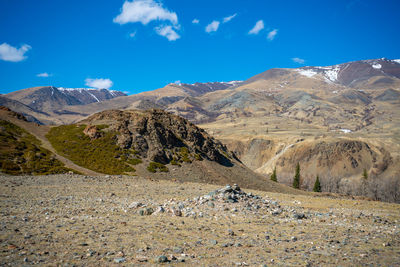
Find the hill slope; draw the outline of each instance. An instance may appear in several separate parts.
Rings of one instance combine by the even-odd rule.
[[[237,155],[248,167],[267,177],[276,164],[283,164],[282,168],[291,172],[297,153],[291,154],[296,150],[318,151],[318,155],[329,155],[330,145],[320,145],[325,141],[334,147],[342,142],[362,142],[362,154],[345,156],[347,147],[338,145],[338,161],[329,172],[337,177],[358,181],[365,167],[371,176],[375,176],[379,179],[394,179],[400,175],[400,83],[399,75],[400,65],[398,60],[380,59],[372,59],[345,63],[332,66],[311,66],[292,69],[272,69],[250,78],[243,82],[233,83],[171,84],[156,90],[135,95],[120,97],[98,103],[92,103],[85,105],[67,105],[62,107],[62,115],[54,114],[52,120],[60,122],[76,122],[96,112],[109,109],[141,109],[158,108],[183,117],[207,130],[210,134],[228,144],[230,149],[237,151]],[[319,160],[319,156],[302,159],[303,173],[311,175],[327,172],[326,168],[321,166],[313,167],[313,161]],[[374,166],[385,159],[389,159],[386,170],[377,172]],[[352,158],[361,163],[357,168],[352,168]],[[376,157],[370,157],[367,146],[376,152]],[[263,144],[259,148],[254,144]]]
[[[140,111],[136,110],[110,110],[95,114],[77,124],[53,127],[47,136],[52,144],[60,154],[70,159],[77,164],[98,172],[113,174],[131,174],[135,173],[153,179],[172,179],[184,181],[192,181],[215,184],[236,183],[247,187],[273,191],[299,193],[297,191],[270,181],[256,174],[243,165],[227,148],[204,131],[181,117],[159,110]]]
[[[67,168],[58,160],[50,151],[42,147],[40,141],[31,134],[18,126],[6,120],[0,119],[0,172],[15,175],[23,175],[32,174],[36,175],[66,173],[72,170]],[[8,112],[12,116],[19,120],[27,121],[21,114],[15,113],[8,109],[1,106],[1,112]]]

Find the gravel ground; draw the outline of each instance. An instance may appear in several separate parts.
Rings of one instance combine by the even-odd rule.
[[[165,180],[155,181],[139,177],[117,176],[102,176],[94,177],[74,175],[54,175],[50,176],[0,176],[0,265],[9,266],[136,266],[162,264],[170,265],[217,266],[400,266],[400,205],[380,202],[282,194],[242,189],[234,185],[227,187],[203,184],[174,182]]]

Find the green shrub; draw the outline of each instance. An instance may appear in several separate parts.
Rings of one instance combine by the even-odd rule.
[[[110,127],[108,126],[110,125],[103,124],[101,125],[96,125],[96,128],[101,131],[102,130]]]
[[[199,161],[203,160],[203,159],[200,154],[196,154],[198,153],[194,154],[194,158]]]
[[[272,174],[271,173],[270,179],[275,182],[277,182],[277,180],[276,167],[275,167]]]
[[[183,162],[190,163],[193,161],[189,158],[189,154],[190,155],[187,147],[181,147],[180,152],[180,157],[181,155],[180,161]]]
[[[1,171],[8,174],[15,175],[29,174],[40,175],[66,173],[73,170],[64,167],[63,163],[56,159],[54,155],[48,150],[41,147],[41,142],[28,132],[14,124],[0,119],[0,126],[3,130],[0,133],[0,163]]]
[[[368,173],[366,169],[364,167],[362,176],[366,181],[368,178]]]
[[[127,163],[134,165],[136,165],[142,163],[142,160],[138,158],[131,158],[133,159],[129,159],[128,158]]]
[[[300,167],[299,163],[297,163],[296,168],[295,175],[293,179],[293,188],[300,189]]]
[[[104,132],[103,136],[93,140],[82,133],[86,126],[87,125],[63,125],[51,128],[51,129],[47,135],[48,140],[49,140],[58,153],[68,158],[76,164],[100,173],[111,174],[122,174],[130,172],[135,172],[135,169],[128,164],[139,163],[138,159],[128,159],[129,154],[129,150],[120,148],[116,143],[117,133],[112,131]]]
[[[170,162],[171,165],[181,166],[177,160],[176,158],[173,158]]]
[[[148,167],[147,168],[147,169],[149,172],[156,173],[157,171],[162,172],[168,172],[169,170],[166,166],[160,163],[156,162],[150,162]]]

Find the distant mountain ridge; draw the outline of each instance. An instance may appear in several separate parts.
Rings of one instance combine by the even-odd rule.
[[[232,81],[228,82],[210,82],[202,83],[198,82],[191,84],[183,83],[178,85],[183,86],[189,88],[195,91],[200,95],[207,93],[216,91],[220,90],[224,90],[233,87],[237,86],[243,83],[241,82],[243,81]]]
[[[110,93],[110,99],[105,99],[89,90],[55,89],[51,87],[32,88],[11,93],[2,97],[24,101],[24,115],[36,109],[43,113],[30,114],[46,124],[64,124],[75,123],[90,118],[92,114],[113,109],[122,112],[128,110],[145,110],[155,108],[180,116],[208,131],[214,137],[223,140],[229,150],[234,151],[245,165],[259,173],[268,176],[276,167],[278,174],[278,181],[289,184],[296,164],[300,161],[304,174],[313,174],[303,179],[305,187],[310,186],[316,175],[320,175],[322,184],[340,183],[343,189],[356,188],[352,181],[358,181],[365,169],[373,177],[381,179],[391,179],[400,175],[400,60],[381,59],[362,60],[329,66],[307,66],[296,68],[280,68],[270,69],[243,81],[199,83],[171,83],[162,88],[133,95],[116,97]],[[324,190],[331,191],[339,187],[335,186]],[[124,135],[129,140],[130,134]],[[128,127],[129,133],[134,131]]]
[[[323,76],[327,82],[330,82],[351,87],[357,87],[369,79],[375,76],[380,76],[400,79],[400,60],[391,60],[384,58],[379,59],[363,60],[323,67],[303,67],[298,69],[299,74],[312,78],[314,75],[319,74]]]
[[[68,88],[49,86],[43,86],[24,89],[2,95],[1,104],[23,114],[28,117],[30,121],[34,121],[47,124],[60,123],[64,121],[58,117],[65,115],[70,116],[76,115],[76,112],[65,111],[66,107],[75,105],[82,106],[93,103],[101,102],[126,95],[125,93],[118,91],[105,89],[83,88]],[[81,115],[85,113],[78,113]]]
[[[13,92],[5,95],[5,97],[18,101],[34,109],[39,110],[43,109],[46,105],[46,104],[55,107],[59,107],[67,105],[83,105],[108,100],[120,96],[126,96],[126,94],[122,92],[105,89],[81,88],[68,88],[49,86],[45,86],[43,87],[39,87],[29,88]]]
[[[96,112],[108,109],[145,109],[154,108],[163,109],[186,118],[196,123],[202,123],[214,121],[221,116],[248,116],[262,110],[271,113],[281,112],[286,115],[302,119],[313,120],[303,116],[310,112],[301,110],[307,107],[313,110],[321,108],[335,110],[342,109],[337,105],[344,101],[346,104],[369,105],[373,102],[382,100],[394,102],[398,101],[398,94],[400,87],[400,60],[391,60],[384,58],[363,60],[328,66],[308,66],[292,69],[270,69],[243,81],[195,83],[171,83],[162,88],[155,90],[127,96],[122,92],[103,89],[97,89],[42,87],[30,88],[3,95],[6,97],[18,101],[35,110],[51,114],[55,123],[66,123],[76,121]],[[340,121],[345,120],[344,112],[338,111],[338,117]],[[384,90],[389,90],[383,97]],[[325,117],[324,121],[331,120]]]
[[[84,88],[68,88],[58,87],[57,89],[61,91],[63,93],[70,96],[74,97],[79,100],[82,104],[86,104],[108,100],[117,97],[122,96],[126,96],[128,95],[120,91],[106,89]]]

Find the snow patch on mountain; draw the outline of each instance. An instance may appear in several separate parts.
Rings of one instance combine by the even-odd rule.
[[[377,64],[373,64],[372,67],[375,69],[381,69],[382,67],[382,65],[378,63]]]
[[[353,132],[349,129],[341,129],[339,130],[346,134],[349,133]]]
[[[209,86],[209,87],[216,84],[221,84],[228,85],[232,86],[237,85],[243,82],[244,81],[237,80],[233,80],[235,81],[223,82],[224,81],[220,82],[212,82],[200,83],[198,82],[190,84],[191,85],[195,86],[204,85]],[[181,83],[180,85],[182,85]]]
[[[244,81],[237,80],[233,80],[235,81],[223,82],[224,83],[232,85],[236,85],[241,83]]]
[[[301,69],[299,70],[297,70],[299,74],[310,78],[317,74],[318,73],[310,69],[305,70]]]
[[[336,82],[338,78],[338,74],[340,70],[340,67],[338,66],[334,66],[336,67],[332,68],[329,70],[324,71],[325,77],[331,81],[334,82]]]
[[[89,92],[87,93],[92,96],[97,102],[101,102],[100,101],[96,96]]]
[[[399,65],[400,63],[400,59],[395,59],[391,61],[398,63]]]
[[[77,91],[81,92],[91,90],[106,90],[110,92],[111,90],[106,89],[102,89],[88,88],[71,88],[57,87],[58,90],[63,91]]]

